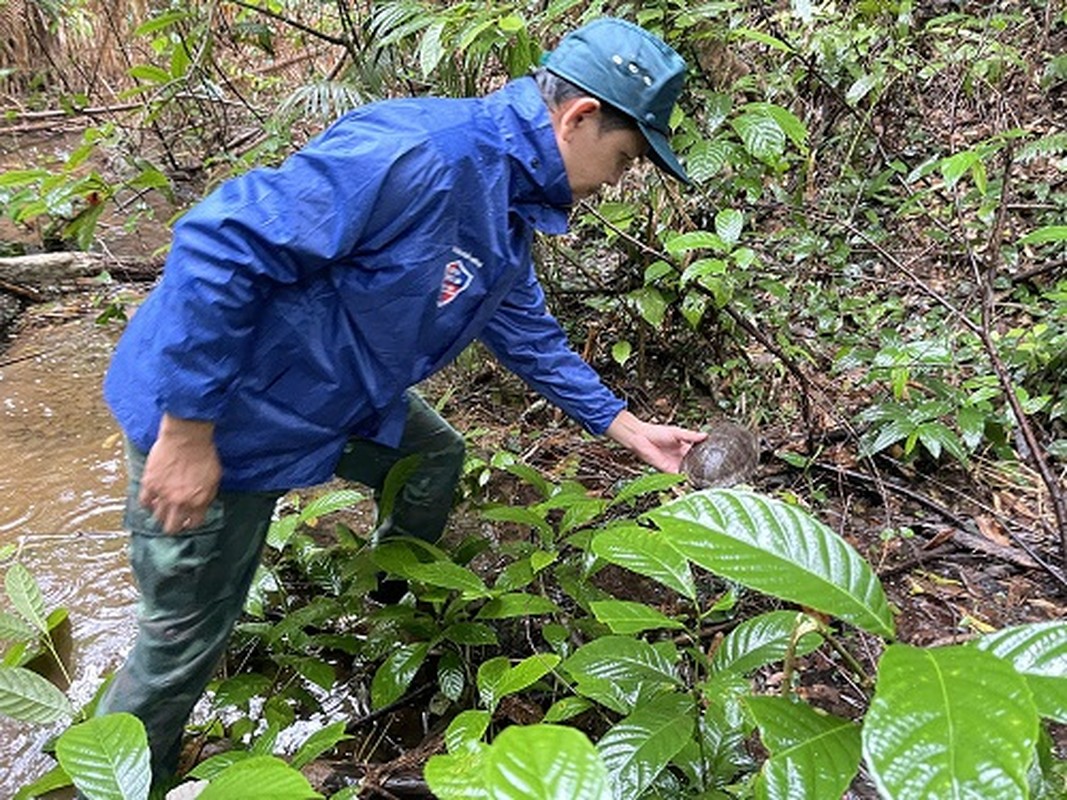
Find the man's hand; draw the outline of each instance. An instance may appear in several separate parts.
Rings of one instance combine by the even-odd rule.
[[[147,457],[141,483],[139,501],[142,506],[151,511],[166,533],[172,534],[199,526],[204,522],[206,511],[216,494],[221,477],[221,468],[213,440],[213,423],[178,419],[165,414],[161,425],[159,435]]]
[[[642,421],[626,410],[622,410],[613,421],[606,432],[608,436],[628,449],[644,462],[664,472],[675,473],[680,472],[682,459],[687,451],[695,444],[707,438],[705,433],[689,430],[675,426],[654,424]]]

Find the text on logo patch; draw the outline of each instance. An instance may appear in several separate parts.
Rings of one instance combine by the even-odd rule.
[[[442,307],[453,301],[456,297],[470,286],[474,277],[461,260],[453,260],[446,265],[437,304],[438,307]]]

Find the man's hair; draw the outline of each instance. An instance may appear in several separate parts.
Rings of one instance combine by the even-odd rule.
[[[554,109],[570,99],[590,97],[599,101],[601,105],[600,123],[599,128],[602,133],[620,129],[629,130],[639,130],[636,121],[624,112],[571,82],[542,67],[535,70],[533,74],[543,99],[550,109]]]

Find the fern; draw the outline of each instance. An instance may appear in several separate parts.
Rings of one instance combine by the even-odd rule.
[[[1048,157],[1067,153],[1067,132],[1059,132],[1040,138],[1021,147],[1018,153],[1017,160],[1025,163],[1041,157]]]

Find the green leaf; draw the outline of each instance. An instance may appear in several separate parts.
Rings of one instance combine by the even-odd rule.
[[[560,663],[560,657],[553,653],[532,654],[512,667],[508,658],[502,656],[487,661],[480,665],[477,675],[477,685],[483,703],[492,710],[502,698],[519,692],[527,688],[553,670]]]
[[[788,652],[790,643],[800,627],[812,621],[809,616],[800,612],[782,610],[766,613],[744,621],[725,637],[713,655],[710,666],[711,673],[728,672],[747,674],[763,666],[783,660]],[[795,655],[804,655],[819,647],[823,638],[813,631],[802,634],[794,650]]]
[[[710,179],[720,172],[726,164],[730,162],[734,147],[731,143],[723,139],[698,141],[687,153],[686,164],[687,173],[695,183],[702,183]]]
[[[145,36],[172,26],[181,21],[187,19],[190,15],[188,11],[168,11],[155,16],[138,26],[134,32],[134,36]]]
[[[432,756],[427,762],[424,769],[424,777],[436,800],[489,800],[490,796],[486,790],[483,774],[488,748],[484,744],[480,746],[454,754]]]
[[[399,700],[407,689],[428,654],[430,645],[427,641],[399,646],[389,656],[376,671],[371,683],[371,702],[374,709],[383,708]]]
[[[797,507],[748,491],[732,489],[712,489],[692,493],[647,514],[662,528],[665,540],[700,566],[756,590],[833,615],[878,635],[893,637],[894,625],[884,591],[868,563],[832,530]]]
[[[421,38],[419,49],[419,61],[421,73],[424,78],[429,77],[443,57],[445,52],[442,39],[447,20],[438,19],[426,28]]]
[[[400,574],[407,579],[446,589],[459,591],[469,598],[487,597],[491,594],[481,578],[469,569],[449,561],[436,561],[428,563],[416,563],[409,566]]]
[[[92,718],[68,729],[56,740],[56,754],[60,764],[80,791],[95,800],[142,800],[148,797],[151,781],[150,755],[147,738],[142,721],[129,713],[116,713]]]
[[[637,680],[676,685],[680,683],[673,661],[667,659],[661,651],[646,642],[623,636],[612,635],[600,637],[580,647],[561,666],[577,680],[585,676],[613,681],[624,680]]]
[[[952,188],[964,174],[968,172],[982,157],[981,151],[973,150],[968,150],[945,158],[941,161],[940,169],[947,188]]]
[[[559,611],[558,606],[551,600],[543,596],[525,593],[509,593],[495,598],[486,603],[476,615],[476,619],[499,619],[555,613]]]
[[[340,720],[316,731],[308,737],[293,756],[290,763],[293,768],[298,770],[336,746],[340,742],[353,738],[352,736],[345,733],[346,721]]]
[[[157,66],[148,64],[136,65],[129,69],[129,75],[140,82],[153,85],[166,85],[171,79],[169,71]]]
[[[627,502],[641,496],[665,490],[682,483],[686,480],[684,475],[678,474],[654,472],[640,476],[624,485],[611,501],[612,506]]]
[[[232,765],[215,777],[198,797],[198,800],[316,800],[323,796],[314,791],[306,778],[298,771],[276,757],[263,755],[244,759]]]
[[[583,697],[570,696],[564,697],[552,704],[546,712],[542,721],[546,723],[562,722],[581,714],[593,707],[593,702]]]
[[[670,255],[676,257],[696,249],[710,249],[718,251],[723,250],[723,242],[718,235],[708,231],[696,230],[674,235],[665,239],[663,243],[664,247]]]
[[[512,726],[505,729],[494,741],[487,756],[485,766],[485,786],[494,800],[611,800],[607,770],[597,751],[583,733],[571,727],[539,724],[530,726]]]
[[[351,508],[364,500],[365,496],[361,491],[349,489],[342,489],[328,492],[309,501],[301,510],[298,517],[298,522],[302,524],[334,512]]]
[[[543,538],[551,538],[553,532],[551,527],[544,518],[527,508],[523,507],[501,506],[496,506],[483,509],[481,515],[485,518],[492,521],[511,522],[528,526],[540,532]]]
[[[653,287],[642,287],[629,293],[628,297],[635,303],[638,312],[644,320],[657,329],[662,326],[667,308],[667,302],[659,290]]]
[[[1041,715],[1067,724],[1067,623],[1052,621],[1010,627],[981,637],[974,643],[979,649],[989,652],[1011,664],[1025,679],[1032,693],[1037,710]]]
[[[234,764],[240,761],[246,760],[256,755],[247,750],[230,750],[210,757],[194,766],[188,773],[187,777],[195,778],[209,781]]]
[[[739,241],[744,222],[744,216],[739,210],[729,208],[720,210],[715,217],[715,226],[717,235],[728,245],[733,246]]]
[[[14,563],[8,570],[5,576],[5,588],[9,598],[16,611],[29,623],[41,633],[48,633],[47,614],[43,596],[34,577],[22,564]]]
[[[612,357],[615,362],[621,366],[625,365],[632,352],[632,347],[629,341],[625,340],[619,340],[613,344],[611,351]]]
[[[653,702],[643,705],[614,725],[600,739],[597,748],[608,770],[617,798],[637,798],[647,789],[673,758],[691,738],[695,723],[692,696],[673,693],[656,698]]]
[[[609,600],[611,601],[592,601],[589,606],[598,621],[608,626],[614,634],[630,634],[652,629],[673,629],[684,628],[683,624],[642,603],[629,601]]]
[[[12,800],[33,800],[47,795],[54,790],[69,787],[73,785],[69,777],[60,765],[56,764],[41,777],[29,784],[23,785],[15,794]]]
[[[846,92],[845,99],[848,104],[854,106],[860,102],[879,82],[877,76],[865,72],[860,77],[855,80]]]
[[[36,183],[50,175],[49,171],[42,169],[28,169],[24,170],[11,170],[0,173],[0,187],[13,188],[20,187]]]
[[[1049,225],[1034,230],[1019,239],[1017,245],[1042,244],[1056,242],[1067,241],[1067,225]]]
[[[37,640],[39,634],[27,625],[22,618],[6,612],[0,612],[0,640],[28,642]]]
[[[646,529],[636,525],[614,527],[598,533],[592,540],[591,549],[594,554],[607,561],[657,581],[695,602],[696,598],[696,587],[686,558],[667,538],[660,533]]]
[[[1027,772],[1037,739],[1039,720],[1027,683],[1007,662],[974,647],[960,646],[926,650],[896,643],[887,648],[880,662],[876,690],[864,723],[862,736],[864,757],[881,795],[889,800],[919,798],[1025,798],[1027,794]]]
[[[762,765],[756,788],[756,800],[793,800],[797,798],[833,798],[842,796],[857,772],[861,755],[860,728],[850,721],[821,713],[805,705],[780,697],[750,697],[744,701],[760,729],[763,741],[772,755]]]
[[[466,676],[461,659],[454,651],[448,650],[441,657],[438,662],[438,685],[442,694],[453,702],[457,702],[462,695],[466,682]]]
[[[449,724],[444,735],[447,750],[453,753],[471,749],[473,745],[479,743],[485,734],[492,719],[492,715],[489,711],[473,710],[465,710],[457,715]]]
[[[498,643],[496,632],[488,625],[472,622],[459,622],[449,625],[442,633],[442,638],[457,644],[474,646],[493,645]]]
[[[73,709],[67,697],[53,684],[38,674],[21,667],[0,666],[0,714],[25,722],[48,723],[74,714]]]
[[[763,108],[745,112],[732,120],[731,125],[742,141],[747,151],[755,158],[762,160],[772,160],[782,155],[785,147],[786,135],[776,120]]]

